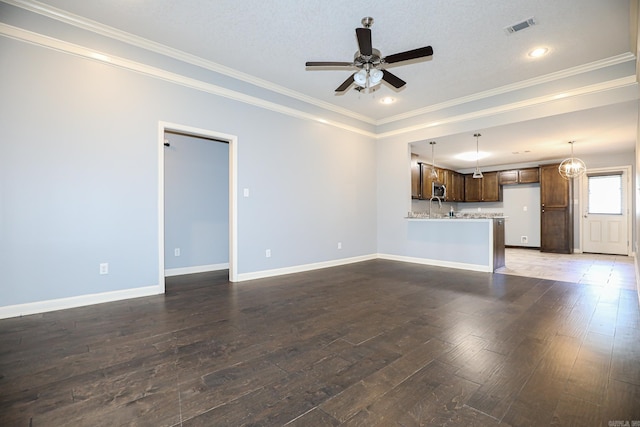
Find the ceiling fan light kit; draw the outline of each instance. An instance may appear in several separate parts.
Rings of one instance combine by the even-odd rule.
[[[361,21],[363,27],[355,30],[359,49],[354,55],[353,62],[306,62],[306,67],[345,67],[357,70],[342,83],[335,91],[339,93],[344,92],[354,84],[359,92],[363,90],[371,91],[383,81],[399,90],[407,83],[384,68],[385,64],[392,64],[432,56],[433,52],[431,45],[383,57],[379,50],[373,48],[370,28],[374,21],[372,17],[364,17]]]

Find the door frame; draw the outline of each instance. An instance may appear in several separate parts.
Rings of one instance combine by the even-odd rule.
[[[583,242],[584,234],[584,211],[588,201],[585,193],[586,189],[585,181],[588,173],[622,172],[626,179],[626,191],[624,195],[626,197],[627,219],[627,256],[633,255],[633,237],[634,235],[632,227],[633,208],[634,204],[632,199],[633,193],[631,178],[632,178],[632,165],[625,165],[627,166],[607,167],[588,169],[586,173],[578,180],[579,202],[579,210],[577,213],[579,217],[580,249],[581,254],[584,247]]]
[[[158,121],[158,128],[158,229],[159,265],[158,282],[161,293],[165,293],[165,240],[164,230],[165,220],[164,204],[165,200],[164,187],[164,144],[165,132],[177,132],[191,136],[224,141],[229,144],[229,281],[233,282],[237,281],[238,250],[237,239],[237,162],[238,138],[234,135],[163,121]]]

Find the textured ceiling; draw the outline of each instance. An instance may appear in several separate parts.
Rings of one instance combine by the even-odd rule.
[[[352,0],[348,2],[335,0],[187,0],[178,2],[171,0],[44,0],[46,4],[153,41],[187,52],[277,85],[378,121],[433,105],[634,51],[629,19],[629,0],[522,0],[500,1],[436,0]],[[366,15],[375,19],[372,29],[373,46],[381,51],[383,56],[428,45],[434,48],[433,58],[388,68],[408,84],[397,91],[384,83],[374,94],[360,94],[353,89],[337,96],[333,90],[351,74],[349,70],[306,70],[305,61],[351,61],[357,49],[355,30]],[[534,16],[538,24],[520,32],[508,35],[503,28]],[[551,51],[543,58],[531,59],[526,53],[538,46],[548,47]],[[614,136],[616,140],[632,145],[635,140],[635,134]],[[378,101],[384,96],[393,96],[397,101],[391,105],[384,105]],[[574,119],[585,126],[589,121]],[[452,166],[463,166],[453,161]]]

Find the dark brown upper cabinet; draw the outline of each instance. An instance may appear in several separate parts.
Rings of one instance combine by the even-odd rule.
[[[448,169],[444,171],[444,183],[446,187],[446,201],[455,202],[464,202],[464,175],[454,171]]]
[[[465,185],[465,197],[464,201],[469,202],[493,202],[501,200],[501,188],[498,181],[498,172],[483,172],[483,178],[475,178],[470,174],[464,175]]]
[[[536,183],[540,181],[539,176],[539,168],[527,168],[523,169],[502,171],[499,172],[499,184],[502,185],[520,184],[531,183]]]

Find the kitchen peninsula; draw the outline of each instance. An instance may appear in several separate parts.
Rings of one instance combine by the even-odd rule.
[[[484,215],[429,218],[422,214],[408,213],[406,230],[411,256],[415,262],[424,264],[477,271],[492,272],[505,265],[505,253],[504,227],[505,217],[501,215]]]

